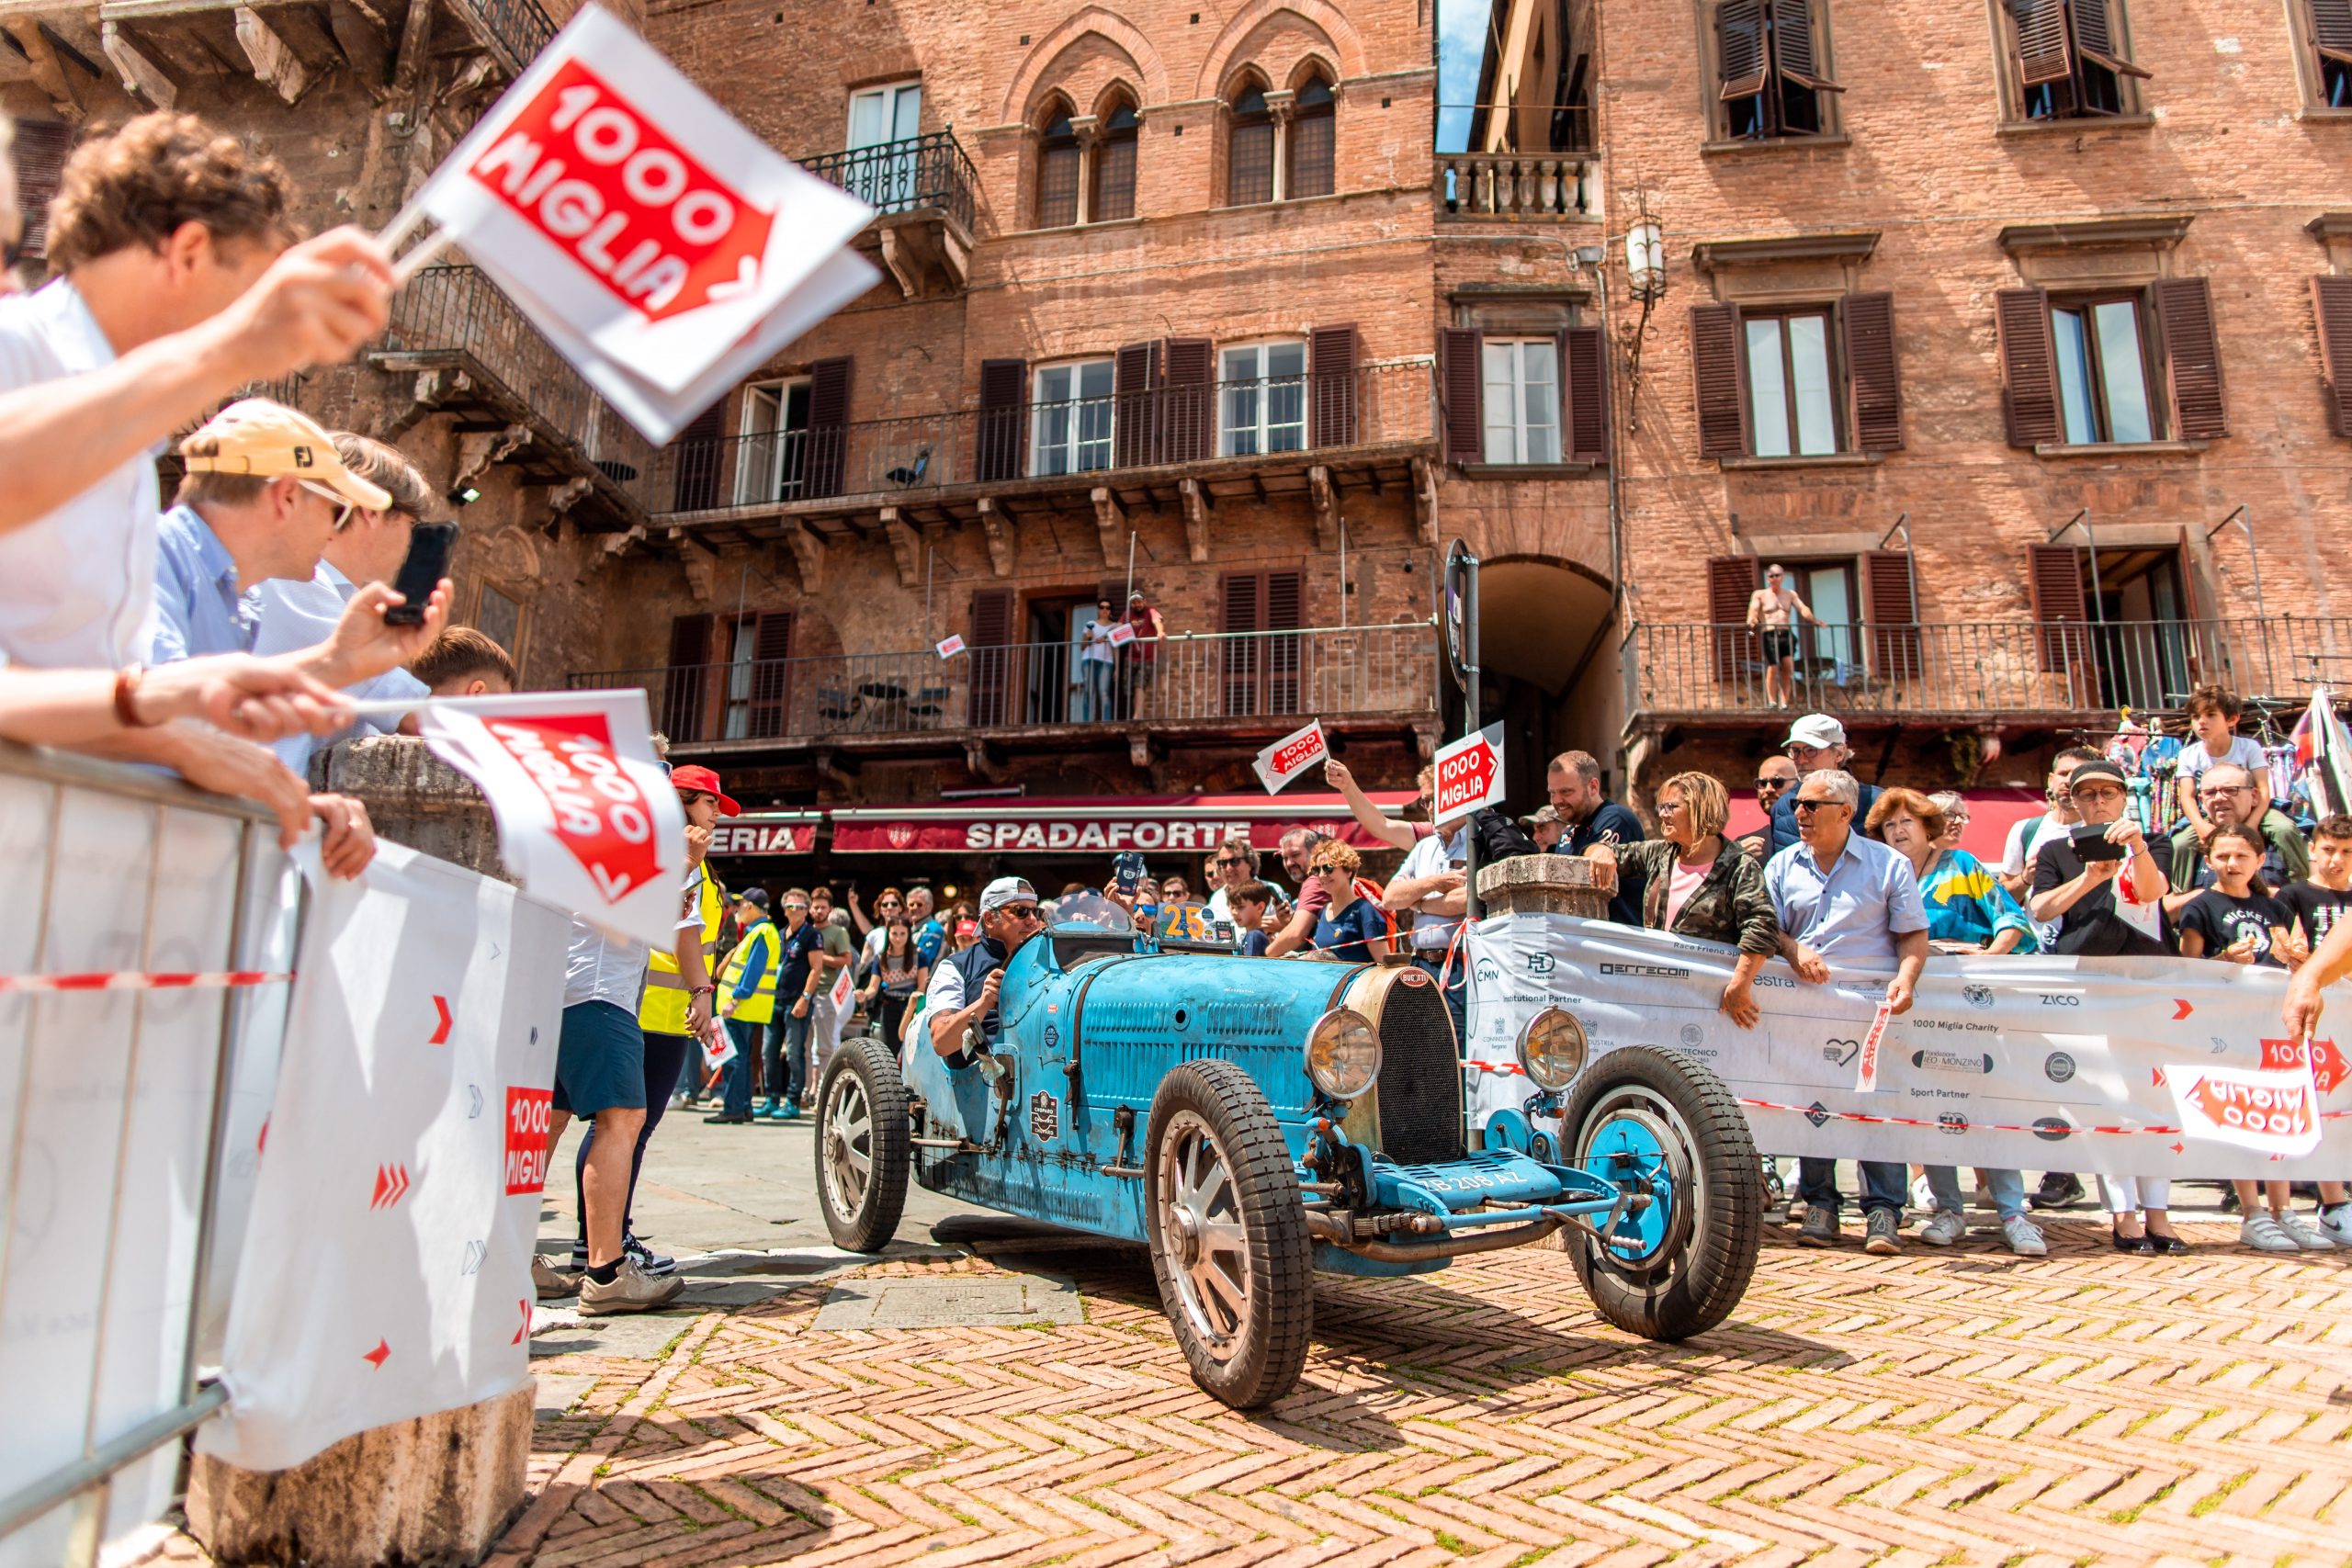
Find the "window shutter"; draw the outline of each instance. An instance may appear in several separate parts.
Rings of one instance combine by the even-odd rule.
[[[2352,0],[2307,0],[2310,29],[2314,50],[2324,59],[2352,64]],[[19,123],[20,150],[24,125]]]
[[[72,148],[74,129],[64,123],[18,119],[14,124],[13,163],[23,224],[22,252],[28,257],[45,257],[49,206],[60,186],[63,165]]]
[[[1358,400],[1357,369],[1361,355],[1360,337],[1354,323],[1314,328],[1309,338],[1311,445],[1317,448],[1354,446],[1358,439]]]
[[[1213,455],[1216,428],[1215,355],[1212,341],[1206,338],[1170,338],[1162,341],[1163,384],[1161,389],[1159,423],[1160,462],[1179,463],[1204,460]]]
[[[1746,627],[1747,609],[1754,591],[1760,585],[1760,562],[1751,555],[1711,558],[1707,563],[1711,657],[1714,680],[1720,682],[1734,682],[1761,659],[1757,637]]]
[[[967,642],[968,678],[967,723],[974,728],[1002,727],[1008,722],[1008,695],[1015,687],[1012,671],[1018,650],[1012,647],[1014,592],[1005,587],[976,591],[972,598]]]
[[[1023,466],[1026,430],[1024,405],[1028,366],[1023,359],[989,359],[982,362],[979,372],[979,404],[977,433],[975,479],[981,482],[1008,479],[1020,476]]]
[[[2037,288],[2002,290],[1996,294],[1997,337],[2003,377],[2003,401],[2008,444],[2021,448],[2059,442],[2063,435],[2057,400],[2054,359],[2046,292]]]
[[[750,682],[749,734],[753,738],[769,739],[787,733],[789,663],[793,613],[785,611],[765,613],[758,615]]]
[[[1301,638],[1291,637],[1264,637],[1261,662],[1264,671],[1261,713],[1296,716],[1300,711]],[[1303,626],[1303,574],[1297,570],[1271,570],[1264,574],[1261,630],[1281,631],[1295,629]]]
[[[1920,674],[1921,647],[1909,552],[1876,550],[1863,553],[1860,561],[1867,613],[1871,662],[1881,679],[1917,680]]]
[[[2227,434],[2227,424],[2218,344],[2209,279],[2199,277],[2160,280],[2152,287],[2154,308],[2164,342],[2172,407],[2175,438],[2182,440],[2212,440]]]
[[[1770,46],[1775,68],[1783,79],[1817,91],[1843,91],[1818,68],[1812,0],[1775,0]]]
[[[2337,435],[2352,435],[2352,276],[2325,275],[2312,279],[2314,315],[2318,332],[2330,427]]]
[[[2080,554],[2071,547],[2046,545],[2028,546],[2030,588],[2032,615],[2037,626],[2040,666],[2045,671],[2064,671],[2087,659],[2089,649],[2085,627],[2085,588]]]
[[[1848,296],[1842,305],[1845,347],[1854,408],[1855,446],[1862,452],[1899,451],[1903,446],[1898,358],[1895,346],[1892,294],[1881,292]]]
[[[1482,369],[1482,333],[1473,329],[1446,328],[1440,331],[1441,399],[1442,408],[1443,461],[1460,464],[1476,463],[1483,458]]]
[[[710,653],[714,621],[707,614],[673,618],[660,727],[674,741],[694,741],[705,738],[706,697],[711,682]]]
[[[717,506],[723,454],[724,409],[716,403],[691,421],[673,441],[673,509],[683,513],[704,510]]]
[[[811,365],[806,494],[815,498],[843,494],[853,361],[848,357],[820,360]]]
[[[1159,461],[1157,390],[1161,372],[1160,344],[1155,340],[1121,346],[1114,355],[1114,403],[1115,465],[1124,468]]]
[[[2020,86],[2029,87],[2070,77],[2074,68],[2074,57],[2066,28],[2066,0],[2007,0],[2017,31]]]
[[[1723,0],[1716,11],[1720,97],[1725,101],[1755,95],[1762,90],[1767,73],[1765,45],[1765,11],[1770,0]]]
[[[1596,464],[1606,463],[1609,406],[1605,342],[1598,326],[1567,327],[1562,334],[1562,356],[1564,364],[1566,455],[1569,461]]]
[[[1690,314],[1700,451],[1702,457],[1738,457],[1747,453],[1739,355],[1740,317],[1736,305],[1693,306]]]
[[[2077,55],[2118,73],[2145,79],[2152,73],[2121,57],[2114,43],[2109,0],[2067,0]]]
[[[1262,610],[1265,573],[1228,573],[1221,583],[1222,631],[1227,635],[1221,647],[1222,711],[1226,716],[1249,716],[1256,712],[1263,639],[1249,635],[1264,629]]]

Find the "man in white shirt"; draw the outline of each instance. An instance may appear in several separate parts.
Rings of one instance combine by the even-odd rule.
[[[1473,814],[1464,812],[1438,824],[1436,832],[1415,842],[1386,890],[1383,902],[1391,914],[1413,916],[1408,940],[1414,964],[1436,979],[1453,1020],[1458,1051],[1466,1034],[1466,954],[1458,954],[1449,979],[1446,957],[1467,908],[1465,866],[1467,832]]]

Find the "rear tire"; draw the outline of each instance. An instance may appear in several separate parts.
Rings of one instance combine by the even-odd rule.
[[[1306,1360],[1313,1319],[1312,1254],[1294,1160],[1264,1096],[1245,1070],[1227,1061],[1205,1059],[1184,1063],[1167,1074],[1154,1097],[1146,1145],[1147,1220],[1153,1267],[1163,1304],[1198,1385],[1228,1406],[1249,1411],[1274,1403],[1294,1387]]]
[[[1725,1320],[1742,1297],[1755,1269],[1762,1235],[1763,1201],[1760,1161],[1738,1103],[1724,1082],[1703,1065],[1655,1046],[1615,1049],[1600,1057],[1575,1084],[1562,1118],[1564,1162],[1624,1186],[1648,1182],[1659,1198],[1644,1215],[1628,1216],[1615,1234],[1619,1245],[1604,1246],[1580,1232],[1568,1233],[1567,1248],[1578,1277],[1599,1313],[1613,1325],[1648,1339],[1676,1341],[1704,1332]]]
[[[835,1244],[847,1250],[870,1253],[881,1251],[891,1241],[904,1209],[910,1162],[909,1100],[893,1055],[871,1037],[843,1040],[826,1065],[819,1081],[815,1147],[816,1185],[825,1221]]]

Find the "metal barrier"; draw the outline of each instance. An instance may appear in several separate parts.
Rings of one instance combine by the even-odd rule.
[[[300,903],[271,815],[142,771],[0,744],[0,863],[16,867],[16,894],[0,913],[0,1379],[12,1408],[0,1428],[0,1568],[92,1564],[102,1544],[163,1515],[179,1485],[179,1438],[224,1404],[225,1391],[202,1371],[218,1355],[244,1209],[282,1036]]]

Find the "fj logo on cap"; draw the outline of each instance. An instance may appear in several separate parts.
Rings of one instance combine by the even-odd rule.
[[[292,457],[295,466],[300,468],[309,468],[314,466],[311,448],[307,446],[295,446],[292,450]]]

